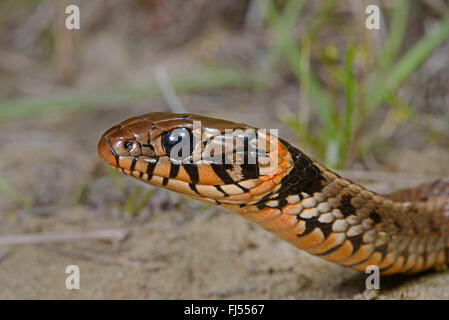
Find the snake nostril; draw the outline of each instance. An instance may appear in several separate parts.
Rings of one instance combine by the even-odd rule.
[[[130,150],[131,152],[134,146],[134,142],[133,140],[129,140],[124,143],[124,148],[128,151],[130,152]]]

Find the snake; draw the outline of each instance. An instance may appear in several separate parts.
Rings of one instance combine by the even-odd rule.
[[[256,224],[303,251],[348,268],[364,272],[371,266],[376,266],[382,275],[416,273],[431,269],[437,270],[445,267],[449,260],[449,177],[415,187],[395,191],[388,194],[379,194],[345,178],[322,165],[278,136],[273,130],[265,130],[244,124],[187,113],[178,114],[163,112],[156,112],[130,118],[110,128],[100,138],[97,149],[99,156],[117,171],[148,184],[173,191],[188,197],[221,207],[228,211]]]

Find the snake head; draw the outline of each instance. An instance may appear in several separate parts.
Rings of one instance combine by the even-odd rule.
[[[238,123],[189,114],[162,113],[158,112],[131,118],[111,128],[104,133],[98,144],[98,153],[107,163],[120,172],[134,177],[143,182],[172,190],[206,202],[217,204],[239,205],[258,202],[265,195],[276,191],[282,179],[292,167],[292,159],[286,147],[270,132]]]

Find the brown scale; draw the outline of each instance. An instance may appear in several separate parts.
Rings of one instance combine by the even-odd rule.
[[[387,195],[378,195],[330,171],[281,139],[262,133],[250,142],[266,142],[266,147],[258,149],[257,163],[249,165],[241,162],[222,165],[212,158],[185,162],[170,158],[164,143],[173,130],[181,128],[192,131],[192,137],[207,137],[207,139],[198,139],[193,149],[203,154],[210,148],[219,147],[208,153],[212,156],[228,156],[221,138],[228,137],[226,130],[230,130],[234,145],[231,156],[233,161],[248,154],[240,138],[255,132],[256,128],[242,124],[190,114],[152,113],[137,117],[133,117],[107,130],[98,143],[98,151],[101,157],[120,172],[132,176],[141,181],[177,192],[201,201],[218,205],[255,223],[295,246],[312,254],[347,267],[362,271],[369,265],[377,265],[383,274],[404,273],[414,273],[447,264],[449,256],[449,179],[444,179],[415,188],[397,191]],[[201,121],[201,130],[194,129],[194,121]]]

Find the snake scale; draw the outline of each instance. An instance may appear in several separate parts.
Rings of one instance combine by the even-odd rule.
[[[372,265],[378,266],[382,274],[414,273],[442,266],[449,262],[449,179],[443,179],[414,188],[398,191],[385,195],[379,195],[333,172],[270,132],[243,124],[191,114],[178,114],[157,112],[131,118],[113,127],[104,133],[98,144],[98,154],[111,166],[120,172],[152,185],[168,189],[201,201],[214,204],[257,224],[300,249],[329,261],[361,271]]]

